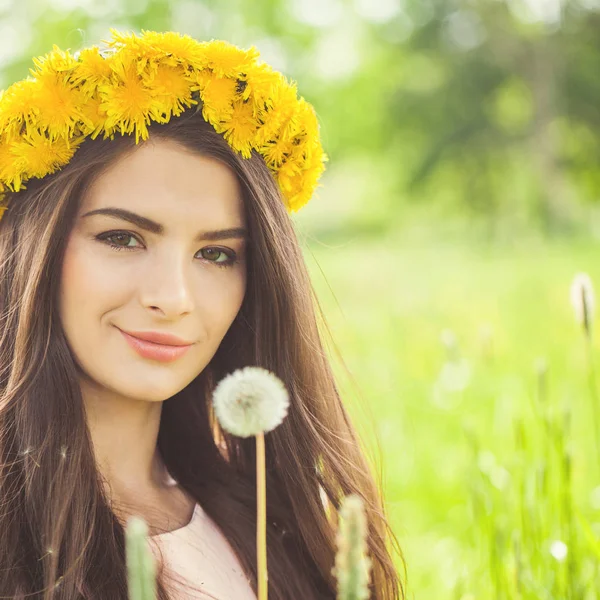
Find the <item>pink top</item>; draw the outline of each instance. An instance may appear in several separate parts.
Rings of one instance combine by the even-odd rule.
[[[192,520],[182,528],[149,537],[150,545],[156,559],[160,561],[160,554],[156,544],[160,546],[165,564],[175,577],[180,576],[201,591],[190,588],[182,587],[183,583],[174,582],[174,599],[184,600],[213,598],[217,600],[257,600],[253,591],[230,544],[220,530],[197,502]]]

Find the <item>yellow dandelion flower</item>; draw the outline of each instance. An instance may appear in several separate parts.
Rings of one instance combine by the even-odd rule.
[[[322,149],[319,143],[314,143],[318,132],[318,124],[312,119],[316,119],[314,112],[306,102],[300,102],[298,106],[298,112],[296,119],[297,132],[290,142],[290,150],[288,158],[289,161],[300,166],[302,170],[306,170],[321,160],[322,153]]]
[[[232,103],[236,93],[237,84],[235,80],[227,78],[212,78],[206,84],[201,93],[203,104],[202,112],[205,119],[213,124],[229,119],[233,111]]]
[[[280,73],[274,70],[268,65],[263,63],[254,65],[248,69],[246,80],[246,87],[243,93],[244,99],[252,96],[258,105],[263,109],[266,102],[270,108],[276,99],[273,96],[274,93],[281,95],[285,90],[286,84],[284,76]],[[292,94],[295,98],[295,93]]]
[[[191,94],[193,83],[188,74],[181,66],[173,67],[155,63],[149,73],[142,77],[145,86],[153,90],[154,99],[163,107],[162,112],[155,117],[160,122],[167,122],[173,114],[177,116],[181,114],[184,110],[198,101],[192,99]]]
[[[118,51],[120,49],[124,47],[128,48],[131,50],[141,50],[146,49],[147,45],[144,39],[132,32],[120,32],[114,28],[110,28],[111,39],[102,41],[107,47]]]
[[[324,153],[319,144],[319,150],[315,149],[312,154],[310,159],[306,163],[306,168],[291,178],[291,184],[292,188],[288,197],[288,205],[290,211],[295,212],[304,206],[312,197],[315,192],[318,188],[318,182],[325,169],[325,163],[329,160],[328,156]]]
[[[300,128],[304,135],[311,139],[318,139],[319,125],[316,114],[313,107],[303,98],[300,98],[298,104],[298,114],[297,116]]]
[[[249,69],[260,55],[259,51],[253,46],[249,50],[245,51],[227,42],[219,40],[215,40],[201,44],[205,58],[207,67],[211,68],[218,77],[235,77]]]
[[[263,104],[266,98],[270,97],[270,90],[281,85],[283,79],[281,74],[265,63],[260,64],[252,64],[246,71],[244,80],[245,86],[241,96],[245,100],[252,96],[257,104]]]
[[[193,77],[195,85],[191,88],[194,90],[199,90],[201,93],[207,88],[211,81],[218,79],[208,68],[204,70],[193,72]]]
[[[294,213],[298,211],[305,205],[306,205],[313,195],[305,191],[303,191],[284,201],[287,209],[290,213]]]
[[[137,71],[140,76],[147,68],[149,63],[158,62],[165,65],[172,66],[177,66],[181,61],[175,56],[166,52],[161,48],[151,43],[150,39],[146,35],[138,36],[134,34],[119,33],[112,29],[113,38],[111,41],[106,42],[114,52],[113,56],[117,56],[124,62],[136,63]]]
[[[297,87],[295,82],[287,82],[284,76],[280,74],[278,83],[270,84],[268,88],[261,88],[255,95],[262,105],[269,109],[290,109],[296,105],[298,101],[297,96]]]
[[[123,64],[135,69],[136,74],[141,75],[147,70],[148,64],[157,59],[162,59],[161,62],[175,64],[175,62],[162,55],[160,51],[156,51],[148,44],[144,38],[131,34],[120,33],[113,29],[110,30],[113,35],[113,39],[105,42],[113,52],[110,56],[111,60],[119,64]]]
[[[77,61],[68,51],[62,51],[57,45],[53,45],[53,50],[44,55],[32,59],[36,69],[30,69],[31,74],[37,78],[48,73],[54,74],[59,73],[66,73],[74,70],[77,66]]]
[[[289,178],[289,183],[287,191],[280,190],[282,191],[283,200],[287,210],[290,212],[294,212],[300,208],[306,201],[306,191],[303,186],[304,184],[304,179],[298,174]],[[277,180],[277,175],[275,177]]]
[[[309,184],[315,184],[325,170],[325,163],[329,160],[328,156],[324,153],[320,147],[314,150],[312,154],[306,162],[306,178]]]
[[[112,71],[110,64],[110,58],[106,58],[101,55],[99,48],[94,46],[89,48],[83,49],[79,54],[78,59],[79,61],[71,77],[72,83],[78,87],[87,96],[92,96],[97,89],[98,85],[107,83],[111,75]]]
[[[19,191],[22,186],[22,171],[17,159],[12,152],[12,148],[14,144],[13,140],[9,138],[0,140],[0,178],[5,187],[13,191]]]
[[[35,111],[39,116],[38,121],[48,129],[51,139],[61,136],[65,137],[72,133],[81,116],[79,108],[82,103],[82,95],[81,91],[73,87],[55,74],[47,72],[36,81],[32,88],[33,100]]]
[[[316,144],[311,140],[305,144],[305,153],[304,168],[308,170],[314,170],[318,171],[319,175],[325,170],[325,163],[329,160],[327,156],[324,152],[320,144]]]
[[[155,58],[145,44],[141,47],[137,44],[135,45],[127,46],[120,48],[110,57],[110,61],[113,74],[121,69],[120,65],[125,65],[131,69],[135,73],[141,77],[148,68],[148,66]]]
[[[76,140],[69,141],[68,139],[60,137],[51,139],[41,132],[36,132],[13,143],[10,150],[15,159],[19,169],[26,178],[34,177],[40,178],[55,171],[68,163],[74,154],[80,142]]]
[[[12,140],[4,138],[5,139],[0,140],[0,181],[6,182],[12,178],[14,178],[15,172],[15,158],[10,151]]]
[[[140,138],[147,139],[148,133],[147,126],[150,122],[149,116],[154,103],[151,90],[145,87],[141,78],[138,74],[135,63],[124,63],[121,56],[115,55],[111,64],[113,72],[113,79],[110,84],[100,85],[98,89],[102,100],[101,108],[106,114],[105,128],[108,132],[114,127],[122,134],[135,132],[137,145]]]
[[[147,45],[161,55],[174,57],[178,62],[182,62],[192,66],[197,70],[205,68],[207,63],[205,55],[200,44],[196,40],[189,36],[173,32],[167,32],[161,33],[150,31],[142,30],[142,36]]]
[[[298,165],[293,163],[290,161],[285,161],[279,168],[277,177],[281,187],[286,193],[292,191],[293,187],[293,179],[300,173],[300,169]]]
[[[87,99],[81,108],[81,113],[82,115],[80,127],[82,134],[90,136],[93,140],[102,132],[107,116],[102,104],[102,99],[96,96]]]
[[[272,91],[272,95],[261,102],[266,107],[259,112],[259,118],[263,123],[257,134],[256,144],[262,145],[281,136],[281,131],[285,124],[293,116],[296,99],[294,90],[281,86],[276,86]],[[290,138],[289,134],[286,139]]]
[[[285,140],[272,140],[260,148],[260,151],[268,165],[277,169],[292,151],[292,142]]]
[[[259,148],[267,144],[270,144],[278,140],[279,136],[279,131],[286,116],[276,111],[270,111],[266,116],[264,115],[257,117],[257,120],[259,124],[255,139],[255,145]]]
[[[223,133],[225,138],[229,143],[233,149],[241,153],[244,158],[250,158],[255,134],[257,129],[257,124],[251,103],[237,102],[234,106],[233,115],[223,125]]]
[[[0,100],[0,129],[7,134],[18,133],[26,120],[38,110],[37,108],[33,91],[36,85],[34,79],[25,79],[12,85],[5,91]]]
[[[302,126],[304,121],[305,116],[301,107],[298,103],[296,103],[289,107],[286,120],[282,125],[279,131],[279,134],[282,139],[292,140],[297,136],[302,134],[303,130]]]

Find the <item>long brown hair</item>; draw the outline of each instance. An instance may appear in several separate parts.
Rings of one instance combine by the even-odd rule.
[[[254,439],[235,438],[220,430],[211,411],[211,392],[220,379],[237,368],[257,364],[277,374],[289,389],[291,405],[286,420],[266,437],[269,594],[270,600],[334,599],[337,510],[342,496],[354,492],[364,499],[367,514],[369,554],[372,560],[371,599],[398,600],[406,595],[392,555],[391,543],[405,561],[386,517],[383,499],[339,394],[321,336],[324,320],[310,281],[293,224],[283,204],[281,194],[262,157],[254,152],[250,159],[240,158],[201,116],[193,109],[163,125],[151,124],[150,135],[175,140],[195,152],[218,159],[231,168],[241,182],[250,237],[246,294],[241,308],[214,357],[193,382],[163,404],[158,440],[159,451],[170,474],[200,505],[226,536],[256,591],[256,480]],[[97,469],[78,383],[78,369],[58,317],[59,274],[66,243],[79,202],[93,180],[114,161],[136,147],[132,136],[116,136],[114,140],[86,139],[67,166],[41,180],[29,180],[27,189],[13,194],[0,224],[0,596],[13,598],[126,600],[127,594],[124,529],[107,498]],[[169,599],[162,572],[158,572],[158,599]]]

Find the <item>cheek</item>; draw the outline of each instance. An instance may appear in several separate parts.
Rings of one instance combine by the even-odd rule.
[[[240,269],[238,272],[232,273],[229,277],[221,279],[213,279],[209,282],[205,281],[200,287],[198,294],[200,312],[206,317],[202,320],[211,326],[213,337],[219,339],[223,337],[238,313],[243,302],[246,291],[246,277],[245,270]]]
[[[60,293],[60,314],[66,329],[76,325],[83,325],[80,321],[86,314],[99,314],[108,307],[111,300],[120,288],[115,278],[119,274],[113,269],[109,269],[106,264],[81,241],[76,237],[72,237],[67,244],[61,270]]]

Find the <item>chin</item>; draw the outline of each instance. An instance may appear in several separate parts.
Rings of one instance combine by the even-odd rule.
[[[115,380],[114,376],[104,379],[103,383],[104,387],[115,392],[120,396],[134,400],[153,402],[161,402],[175,395],[187,386],[189,382],[188,379],[174,373],[167,374],[154,371],[149,373],[147,369],[146,375],[132,370]]]
[[[155,402],[161,402],[170,398],[182,390],[186,386],[181,384],[177,385],[170,384],[165,384],[161,385],[159,381],[154,383],[149,379],[144,385],[128,386],[133,388],[128,395],[142,401]]]

